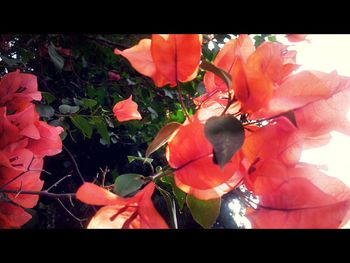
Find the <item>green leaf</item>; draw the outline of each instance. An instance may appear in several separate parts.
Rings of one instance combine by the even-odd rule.
[[[231,87],[231,76],[225,71],[217,67],[213,64],[207,61],[203,60],[201,64],[200,65],[201,68],[205,70],[210,71],[222,79],[226,84],[228,88]]]
[[[42,92],[42,96],[43,96],[47,104],[51,104],[52,102],[56,100],[56,97],[52,94],[48,92]]]
[[[225,164],[229,162],[234,154],[240,149],[243,144],[244,140],[244,128],[241,122],[234,117],[230,115],[226,115],[222,116],[215,116],[210,118],[206,123],[204,128],[205,136],[213,146],[213,154],[214,152],[213,160],[215,164],[219,164],[222,169],[225,165]]]
[[[79,111],[80,107],[78,106],[72,106],[64,104],[59,106],[59,111],[64,114],[75,113]]]
[[[148,157],[154,152],[156,151],[169,141],[174,133],[176,132],[181,125],[181,124],[176,122],[172,122],[168,124],[160,129],[158,133],[152,142],[147,148],[145,156]]]
[[[83,106],[84,105],[82,101],[83,100],[76,99],[78,98],[73,98],[73,100],[76,106]]]
[[[124,174],[117,177],[114,183],[114,191],[118,196],[125,197],[130,194],[134,193],[136,191],[141,188],[144,183],[144,176],[139,174]]]
[[[49,46],[48,45],[48,50],[49,56],[54,65],[58,71],[62,71],[62,70],[64,66],[64,59],[56,50],[56,48],[51,42]]]
[[[117,170],[115,169],[111,171],[111,174],[112,176],[114,182],[118,176],[120,176]]]
[[[270,35],[272,36],[268,36],[267,40],[268,38],[268,41],[273,42],[277,42],[276,36],[274,35]]]
[[[167,208],[170,215],[173,228],[178,229],[177,217],[176,212],[176,208],[174,200],[170,193],[160,187],[156,185],[156,187],[162,195],[164,199],[166,202]]]
[[[165,183],[171,186],[172,190],[178,204],[180,210],[182,210],[186,200],[186,193],[184,192],[176,186],[174,179],[175,178],[171,175],[167,175],[169,176],[164,176],[160,178],[161,182]]]
[[[89,108],[92,108],[97,105],[97,101],[96,100],[84,98],[83,100],[82,98],[83,105]]]
[[[102,122],[95,124],[97,129],[97,131],[100,135],[103,140],[108,144],[110,144],[110,138],[106,123]]]
[[[129,163],[131,163],[136,160],[143,161],[145,163],[149,163],[150,165],[153,161],[154,160],[150,158],[146,158],[135,156],[127,156]]]
[[[72,116],[70,117],[72,122],[77,128],[81,130],[84,136],[88,138],[91,138],[93,130],[92,126],[88,121],[87,119],[81,116]]]
[[[55,112],[54,108],[49,105],[39,103],[35,105],[35,109],[41,118],[42,117],[47,118],[51,118],[53,117]]]
[[[198,223],[204,228],[210,228],[216,221],[218,216],[219,216],[221,204],[221,198],[217,199],[205,200],[200,200],[190,195],[187,195],[186,200],[187,206],[188,206],[194,220]]]

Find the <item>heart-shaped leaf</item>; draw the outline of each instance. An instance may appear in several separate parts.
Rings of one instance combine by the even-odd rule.
[[[200,200],[190,195],[187,195],[186,200],[187,206],[188,206],[194,220],[198,223],[204,228],[210,228],[216,221],[218,216],[219,216],[221,204],[221,198],[217,199],[205,200]]]
[[[218,116],[220,117],[215,116],[211,118],[206,122],[204,130],[206,137],[213,146],[214,160],[213,158],[214,163],[219,164],[222,169],[226,163],[230,161],[233,155],[240,149],[243,144],[244,140],[244,129],[242,123],[234,117],[230,115]]]
[[[139,174],[124,174],[117,177],[114,184],[114,192],[119,196],[124,197],[130,194],[131,194],[141,188],[144,183],[144,176]]]

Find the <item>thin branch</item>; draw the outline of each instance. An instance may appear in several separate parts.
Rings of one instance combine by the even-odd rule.
[[[18,194],[19,191],[20,191],[20,194],[37,195],[50,197],[55,199],[62,198],[69,198],[74,197],[77,195],[74,193],[63,193],[65,194],[50,193],[45,190],[43,191],[30,191],[13,190],[8,189],[10,190],[3,189],[5,190],[0,190],[0,192],[5,193],[13,193]]]
[[[46,190],[47,192],[53,188],[54,187],[55,187],[61,182],[65,179],[71,176],[71,174],[68,174],[56,182],[47,189]]]
[[[34,156],[33,156],[28,166],[28,169],[27,170],[22,172],[18,175],[13,178],[0,187],[0,191],[4,189],[7,186],[19,178],[25,174],[26,173],[31,171],[29,169],[32,164],[33,160],[34,160]]]
[[[59,198],[58,200],[57,198],[57,200],[69,215],[70,215],[81,224],[82,228],[83,227],[82,222],[89,220],[87,218],[81,219],[76,216],[67,208],[66,207]]]
[[[62,145],[65,150],[69,155],[73,162],[77,171],[77,172],[79,175],[83,183],[85,183],[85,181],[79,169],[77,162],[76,162],[74,157],[70,151],[68,150],[66,146]]]

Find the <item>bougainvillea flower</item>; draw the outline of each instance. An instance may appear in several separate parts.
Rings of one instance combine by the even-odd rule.
[[[170,84],[170,87],[174,87],[177,85],[177,81],[186,82],[193,80],[197,75],[200,63],[201,53],[202,35],[194,34],[153,34],[151,39],[143,39],[136,45],[128,49],[122,51],[115,49],[115,54],[124,56],[138,72],[152,78],[157,87],[161,87]]]
[[[114,108],[113,106],[113,111],[116,118],[119,122],[122,122],[132,120],[140,120],[143,118],[142,117],[138,111],[138,104],[133,101],[132,100],[132,94],[128,99],[121,101],[115,104]]]
[[[242,112],[247,113],[251,113],[261,108],[270,100],[277,85],[281,82],[299,66],[295,64],[295,52],[288,51],[286,46],[278,43],[269,42],[265,42],[255,49],[252,40],[246,35],[241,35],[238,39],[234,39],[225,44],[218,54],[214,62],[215,65],[227,72],[231,75],[232,83],[232,87],[228,87],[233,90],[236,98],[241,104]],[[210,72],[206,72],[204,79],[204,83],[208,92],[218,89],[224,91],[228,89],[221,79]]]
[[[26,223],[33,217],[22,208],[16,205],[6,202],[0,202],[0,229],[19,228]]]
[[[288,76],[279,86],[274,92],[271,98],[264,107],[261,108],[252,114],[251,119],[257,119],[263,117],[265,118],[300,108],[316,101],[327,99],[340,92],[342,92],[350,87],[350,77],[341,76],[334,72],[329,74],[317,71],[303,71],[292,75]]]
[[[174,176],[175,182],[178,187],[185,192],[203,200],[214,199],[219,197],[236,187],[242,178],[240,171],[240,158],[239,154],[235,155],[229,163],[227,163],[223,169],[213,162],[213,147],[204,135],[204,122],[201,122],[196,115],[181,126],[174,137],[169,141],[166,150],[166,156],[170,166],[176,169]]]
[[[225,71],[231,75],[232,75],[234,71],[237,78],[233,79],[234,85],[245,81],[245,76],[237,73],[242,72],[242,67],[243,63],[246,63],[248,57],[254,52],[255,48],[253,43],[251,39],[248,35],[240,35],[239,38],[231,40],[224,45],[217,55],[213,63],[215,65]],[[223,80],[212,72],[206,72],[203,81],[206,88],[207,92],[210,92],[217,89],[222,91],[226,91],[227,87]]]
[[[289,176],[282,182],[281,182],[276,190],[270,193],[260,196],[260,201],[256,210],[248,212],[247,216],[251,222],[254,228],[338,228],[344,225],[348,220],[350,216],[350,190],[346,185],[336,178],[325,175],[316,168],[308,166],[301,166],[288,169]]]
[[[36,158],[32,152],[28,149],[22,148],[23,149],[18,149],[12,152],[3,152],[3,156],[7,158],[8,162],[6,163],[4,162],[0,163],[0,186],[6,185],[6,190],[14,190],[19,192],[19,194],[16,193],[12,194],[6,194],[12,201],[24,207],[29,208],[35,206],[38,200],[39,196],[37,195],[24,195],[20,194],[20,191],[39,191],[42,189],[44,182],[40,178],[40,174],[43,167],[43,160],[40,158]]]
[[[154,191],[155,186],[153,182],[151,182],[134,196],[129,198],[122,198],[110,192],[103,188],[91,183],[85,183],[77,190],[77,199],[87,204],[103,206],[94,216],[89,223],[88,228],[115,228],[119,229],[124,228],[132,228],[151,229],[155,228],[159,229],[168,228],[168,226],[155,208],[152,202],[151,197]]]
[[[37,121],[36,127],[40,135],[39,139],[32,138],[28,140],[28,144],[27,148],[33,152],[37,157],[52,156],[57,154],[62,151],[62,142],[60,136],[60,134],[65,130],[59,126],[57,127],[49,125],[43,121]]]
[[[23,109],[33,100],[41,101],[41,93],[38,91],[37,78],[35,75],[25,73],[21,73],[17,70],[14,72],[9,73],[2,77],[0,84],[0,106],[7,106],[8,110],[19,110]]]
[[[19,134],[18,128],[17,128],[9,121],[7,116],[6,113],[6,107],[0,107],[0,135],[1,133],[0,142],[0,149],[4,148],[5,147],[9,144],[16,141],[18,137],[18,132]]]
[[[293,42],[308,41],[309,43],[309,40],[305,38],[309,35],[307,34],[287,34],[286,37],[287,38],[289,42]]]

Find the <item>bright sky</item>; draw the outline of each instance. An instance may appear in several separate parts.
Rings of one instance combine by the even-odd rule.
[[[297,63],[302,65],[299,70],[306,70],[313,69],[329,73],[336,69],[339,75],[350,76],[350,35],[309,35],[306,39],[310,39],[310,43],[305,41],[295,43],[295,45],[289,48],[297,51]],[[324,147],[310,150],[304,151],[302,157],[302,161],[318,164],[324,164],[328,165],[328,175],[338,177],[350,187],[350,139],[349,137],[337,132],[332,132],[332,139],[330,143]],[[278,35],[277,38],[282,43],[288,43],[283,35]],[[350,111],[348,116],[350,119]]]

